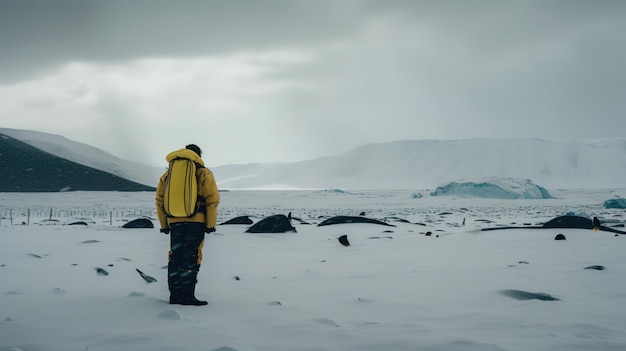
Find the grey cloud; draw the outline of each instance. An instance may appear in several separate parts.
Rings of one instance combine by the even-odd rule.
[[[17,79],[26,74],[36,73],[67,61],[117,61],[149,57],[184,57],[286,48],[320,46],[335,42],[351,42],[364,33],[372,22],[384,20],[407,23],[397,32],[391,32],[381,39],[390,42],[384,48],[394,45],[412,45],[424,35],[431,33],[444,53],[459,55],[458,60],[471,59],[470,53],[479,52],[484,56],[495,55],[521,45],[532,48],[533,43],[552,36],[576,35],[576,27],[598,20],[623,44],[624,23],[624,3],[619,1],[464,1],[365,1],[351,0],[337,1],[241,0],[219,1],[109,0],[101,1],[63,0],[11,0],[0,3],[0,80]]]
[[[128,1],[123,0],[89,1],[74,0],[46,1],[21,0],[17,1],[5,1],[0,4],[0,62],[0,79],[17,78],[32,71],[36,72],[51,66],[71,60],[100,61],[125,60],[148,57],[186,57],[308,45],[325,41],[339,34],[350,30],[357,18],[350,18],[350,11],[339,13],[336,6],[330,9],[315,2],[305,1],[169,1],[152,0]]]
[[[307,130],[301,137],[311,152],[333,153],[359,144],[412,138],[503,137],[557,137],[580,138],[623,135],[626,87],[626,2],[610,0],[483,0],[417,1],[378,0],[296,1],[279,0],[175,1],[150,0],[56,1],[10,0],[0,2],[0,84],[27,79],[70,61],[105,63],[147,58],[186,58],[283,51],[311,54],[311,59],[296,64],[279,62],[262,76],[263,82],[294,82],[279,94],[263,96],[262,101],[237,101],[252,110],[250,119],[265,115],[293,122],[296,131]],[[98,113],[126,115],[142,105],[126,96],[113,96],[97,107]],[[115,105],[126,105],[125,109],[115,110]],[[295,153],[302,146],[288,148]],[[39,105],[50,102],[37,99]]]

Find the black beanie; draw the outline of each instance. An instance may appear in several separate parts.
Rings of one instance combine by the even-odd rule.
[[[201,157],[202,155],[202,150],[197,145],[193,144],[189,144],[188,146],[187,144],[185,148],[193,151],[199,156]]]

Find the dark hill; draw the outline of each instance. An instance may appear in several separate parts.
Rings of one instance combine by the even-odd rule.
[[[154,188],[124,179],[115,175],[69,161],[46,152],[0,133],[0,192],[47,192],[72,191],[154,191]]]

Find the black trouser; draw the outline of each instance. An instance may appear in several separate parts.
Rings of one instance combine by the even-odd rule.
[[[171,224],[169,261],[168,264],[168,283],[170,292],[172,296],[187,297],[190,292],[193,297],[193,293],[197,280],[197,276],[202,258],[202,248],[205,232],[205,224],[194,222],[180,222]]]

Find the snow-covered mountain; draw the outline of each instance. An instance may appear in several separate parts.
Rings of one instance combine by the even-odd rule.
[[[221,189],[427,189],[432,189],[452,181],[475,180],[487,177],[529,179],[541,186],[549,188],[626,188],[626,139],[586,141],[564,141],[537,139],[465,139],[461,140],[416,140],[364,145],[342,155],[289,163],[229,165],[212,168]],[[0,134],[5,134],[60,157],[154,187],[163,168],[145,166],[117,158],[99,149],[69,140],[61,136],[29,131],[0,128]]]
[[[606,188],[626,186],[626,140],[578,141],[554,141],[539,139],[469,139],[465,140],[417,140],[365,145],[342,155],[293,163],[220,167],[214,170],[222,188],[255,188],[272,187],[364,189],[422,189],[433,188],[451,181],[480,179],[486,177],[518,178],[529,179],[542,186],[552,188]]]
[[[153,167],[130,161],[120,159],[100,149],[81,143],[70,140],[62,136],[34,131],[3,128],[0,128],[0,133],[21,141],[51,154],[85,166],[90,167],[142,184],[152,186],[156,186],[160,175],[164,170],[163,168]]]

